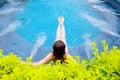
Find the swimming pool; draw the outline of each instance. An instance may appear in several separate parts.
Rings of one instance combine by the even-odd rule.
[[[43,58],[44,56],[50,52],[55,39],[57,27],[58,25],[57,18],[60,16],[64,16],[65,20],[64,27],[65,25],[66,35],[66,41],[69,49],[69,53],[72,55],[81,55],[83,58],[86,57],[90,58],[92,56],[91,51],[92,53],[91,46],[91,41],[97,41],[99,45],[101,43],[99,42],[103,39],[107,40],[110,46],[114,45],[114,44],[118,45],[118,43],[114,41],[117,40],[119,43],[119,31],[118,33],[119,21],[118,23],[119,17],[115,16],[120,14],[115,13],[115,10],[113,9],[102,1],[98,0],[63,0],[43,0],[30,0],[26,2],[25,0],[19,1],[10,0],[10,1],[3,6],[2,7],[0,13],[1,19],[0,17],[1,22],[0,23],[2,27],[1,26],[0,32],[1,30],[0,39],[0,48],[2,48],[6,50],[7,51],[12,51],[19,55],[23,57],[23,59],[31,55],[34,56],[34,60],[39,60]]]

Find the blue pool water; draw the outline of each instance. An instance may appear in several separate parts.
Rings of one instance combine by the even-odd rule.
[[[28,0],[30,1],[22,0],[2,0],[4,1],[0,1],[0,48],[1,48],[5,50],[4,54],[7,54],[7,52],[14,52],[19,56],[21,56],[25,61],[25,58],[29,56],[33,56],[35,61],[42,59],[46,55],[52,50],[53,49],[51,49],[56,37],[56,33],[58,25],[58,23],[57,18],[60,16],[64,16],[65,20],[64,24],[66,32],[66,41],[68,46],[69,52],[72,55],[79,55],[83,58],[88,58],[92,57],[92,48],[91,43],[92,41],[96,41],[99,45],[100,50],[102,50],[100,41],[104,39],[107,41],[110,46],[110,48],[114,45],[120,45],[119,42],[120,42],[119,37],[120,39],[119,32],[119,20],[120,20],[119,16],[120,16],[119,12],[120,10],[117,8],[113,8],[113,5],[119,5],[119,2],[115,1],[114,2],[116,3],[112,4],[109,2],[101,0],[49,0]]]
[[[100,15],[98,13],[94,12],[91,11],[87,6],[84,1],[80,0],[72,1],[74,0],[67,0],[63,1],[61,0],[57,0],[51,1],[53,0],[49,0],[41,1],[39,0],[35,2],[33,1],[28,2],[24,7],[24,9],[22,13],[18,13],[17,16],[21,21],[22,22],[23,22],[25,27],[21,28],[18,29],[17,32],[21,37],[28,41],[32,43],[36,43],[37,36],[35,36],[41,33],[44,33],[44,36],[47,38],[44,44],[44,46],[52,46],[54,42],[56,35],[56,33],[58,25],[57,18],[60,16],[64,16],[65,20],[65,23],[64,23],[66,30],[66,39],[68,46],[72,46],[79,45],[85,41],[83,38],[83,37],[86,33],[91,34],[91,38],[95,37],[99,34],[99,30],[92,25],[85,19],[82,16],[83,13],[88,13],[100,18]],[[27,22],[29,23],[25,23],[24,19],[25,20],[29,21]]]

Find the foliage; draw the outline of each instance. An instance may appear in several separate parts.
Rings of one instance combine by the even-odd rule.
[[[61,61],[51,62],[47,64],[43,65],[33,66],[31,60],[33,58],[29,57],[28,57],[25,63],[23,63],[21,62],[21,58],[12,53],[7,54],[9,55],[3,56],[2,55],[3,50],[0,50],[0,80],[119,80],[120,78],[120,50],[117,46],[113,46],[113,47],[110,51],[108,48],[108,44],[107,46],[106,41],[102,41],[103,46],[104,50],[103,52],[99,52],[98,47],[97,49],[97,44],[94,42],[92,43],[93,47],[93,53],[95,57],[91,58],[90,60],[86,59],[84,59],[80,62],[78,58],[77,59],[75,63],[70,57],[61,64]]]

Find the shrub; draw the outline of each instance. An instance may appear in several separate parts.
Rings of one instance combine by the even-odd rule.
[[[77,62],[76,64],[71,58],[68,58],[65,62],[61,64],[59,60],[54,63],[55,62],[51,62],[49,63],[44,65],[32,66],[31,57],[27,58],[27,61],[24,63],[21,62],[21,58],[17,56],[13,53],[10,52],[8,55],[2,56],[2,54],[3,50],[0,50],[0,80],[116,80],[120,79],[120,49],[116,46],[112,46],[114,47],[110,50],[109,51],[108,46],[105,41],[102,41],[103,46],[104,50],[105,51],[99,52],[99,51],[95,42],[92,43],[94,52],[93,51],[94,57],[89,60],[88,59],[84,59],[80,62],[78,58],[75,58]]]

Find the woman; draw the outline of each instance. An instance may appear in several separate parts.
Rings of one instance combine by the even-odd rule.
[[[64,17],[59,17],[58,20],[59,23],[56,35],[56,39],[54,44],[53,47],[53,51],[50,53],[43,59],[38,62],[33,64],[34,66],[35,64],[35,66],[40,64],[44,64],[52,60],[62,60],[62,61],[66,59],[67,56],[71,56],[68,54],[68,49],[66,44],[65,33],[64,24],[63,26],[64,21]]]

